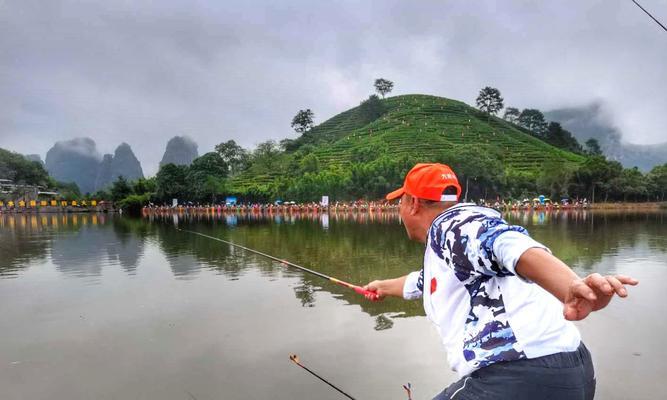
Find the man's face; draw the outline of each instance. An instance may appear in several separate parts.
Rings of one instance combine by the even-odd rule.
[[[412,212],[412,206],[415,199],[411,196],[407,194],[403,194],[400,200],[399,209],[399,214],[403,223],[409,238],[412,240],[418,240],[415,236],[415,229],[416,219]]]

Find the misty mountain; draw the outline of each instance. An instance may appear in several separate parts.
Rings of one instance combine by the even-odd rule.
[[[116,148],[114,155],[109,154],[105,154],[99,166],[96,182],[96,191],[111,185],[120,175],[130,181],[143,178],[143,172],[140,163],[134,154],[130,146],[126,143],[123,143]]]
[[[623,141],[621,132],[610,124],[609,119],[604,116],[601,103],[594,103],[587,106],[557,109],[544,113],[546,119],[558,122],[573,134],[582,145],[591,138],[597,139],[605,155],[609,158],[620,162],[626,167],[638,167],[644,171],[649,171],[653,166],[662,164],[667,162],[667,142],[650,145],[641,145],[633,144]]]
[[[28,155],[24,155],[24,156],[27,160],[37,162],[41,165],[44,166],[44,162],[39,154],[26,154]]]
[[[102,188],[114,181],[113,180],[112,164],[113,162],[113,155],[109,154],[104,154],[103,158],[98,167],[97,175],[95,183],[95,188]]]
[[[160,166],[171,163],[178,165],[190,165],[194,159],[198,157],[198,145],[190,138],[186,136],[174,136],[167,144],[166,149],[161,162],[160,161]]]
[[[55,179],[62,182],[75,182],[82,193],[90,192],[94,192],[96,187],[95,185],[99,163],[101,158],[96,148],[96,144],[91,138],[77,138],[67,141],[59,141],[47,152],[45,164],[48,173]]]
[[[116,148],[114,155],[106,154],[102,157],[98,153],[95,142],[89,138],[77,138],[69,141],[58,141],[48,152],[46,158],[46,169],[52,177],[59,181],[76,183],[82,193],[92,193],[108,186],[121,175],[129,180],[133,180],[144,177],[141,166],[128,144],[123,143]]]
[[[111,168],[112,170],[112,181],[117,179],[117,177],[121,175],[129,180],[135,180],[144,177],[141,165],[130,147],[127,143],[121,143],[116,149],[113,156]]]

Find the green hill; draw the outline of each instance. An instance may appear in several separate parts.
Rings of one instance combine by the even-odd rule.
[[[428,95],[402,95],[381,100],[384,110],[378,118],[370,121],[361,105],[339,114],[314,127],[288,146],[288,151],[273,156],[274,160],[267,165],[255,161],[249,169],[231,180],[231,191],[241,194],[264,193],[269,192],[278,195],[303,177],[305,173],[314,174],[318,171],[343,171],[354,169],[355,164],[371,162],[379,158],[400,159],[425,162],[437,160],[448,162],[445,153],[453,154],[462,149],[473,149],[499,162],[505,175],[521,175],[530,179],[536,179],[548,165],[570,165],[574,167],[585,161],[583,156],[556,148],[530,135],[525,129],[484,113],[459,101]],[[316,156],[316,168],[311,167],[309,172],[299,171],[303,166],[302,160],[311,153]],[[285,181],[291,176],[293,181]]]

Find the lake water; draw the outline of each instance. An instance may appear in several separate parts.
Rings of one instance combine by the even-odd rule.
[[[0,399],[342,399],[341,395],[290,362],[289,354],[298,353],[302,363],[358,399],[406,399],[401,385],[411,381],[415,399],[430,398],[457,378],[449,369],[437,334],[425,317],[420,303],[394,299],[372,304],[347,289],[215,241],[176,230],[174,225],[230,240],[359,285],[374,279],[399,276],[421,267],[422,245],[408,241],[398,219],[387,215],[341,214],[310,216],[203,215],[192,218],[167,217],[141,220],[102,214],[92,215],[0,215]],[[558,212],[554,213],[507,213],[509,221],[522,225],[581,275],[593,272],[629,274],[642,281],[624,301],[619,300],[577,325],[595,360],[599,399],[655,399],[666,393],[667,349],[662,340],[667,330],[667,308],[664,295],[667,278],[667,213]]]

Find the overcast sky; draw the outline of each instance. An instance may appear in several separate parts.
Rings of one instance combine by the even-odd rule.
[[[246,148],[271,138],[296,137],[290,127],[291,118],[300,108],[312,108],[318,123],[357,104],[373,92],[373,79],[383,76],[396,82],[393,94],[424,93],[458,99],[473,104],[480,88],[489,84],[501,90],[506,105],[546,110],[602,101],[612,123],[621,130],[626,141],[644,144],[667,141],[667,35],[629,0],[509,1],[242,1],[48,1],[0,0],[0,147],[44,156],[55,141],[87,135],[95,140],[101,153],[112,152],[123,140],[131,145],[147,174],[154,174],[169,137],[186,134],[198,142],[200,154],[211,150],[215,144],[232,138]],[[641,0],[643,5],[667,23],[667,0]]]

